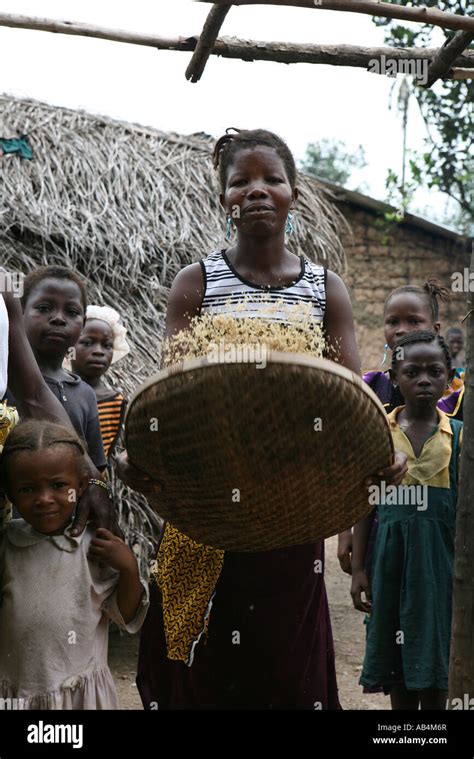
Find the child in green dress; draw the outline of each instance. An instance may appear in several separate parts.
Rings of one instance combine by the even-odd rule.
[[[364,663],[360,684],[371,688],[380,687],[391,696],[392,709],[446,709],[451,619],[455,524],[458,476],[458,462],[462,437],[462,423],[447,416],[436,405],[452,376],[451,357],[443,338],[433,332],[417,331],[403,336],[394,346],[391,373],[405,400],[405,405],[394,409],[388,417],[396,449],[407,454],[408,473],[399,487],[372,486],[369,490],[371,502],[379,508],[379,525],[374,551],[372,580],[370,586],[364,568],[364,559],[371,523],[371,514],[356,525],[354,531],[353,570],[351,593],[355,608],[370,614]]]

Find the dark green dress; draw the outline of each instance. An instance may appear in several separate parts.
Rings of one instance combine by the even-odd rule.
[[[459,436],[462,425],[459,421],[449,419],[452,431],[452,449],[449,467],[450,488],[428,487],[428,508],[422,511],[415,505],[381,505],[379,509],[379,523],[374,552],[372,582],[372,613],[369,620],[365,659],[360,684],[370,687],[380,686],[388,693],[395,686],[402,686],[409,690],[436,689],[447,690],[451,623],[455,524],[457,493],[457,463],[459,451]]]

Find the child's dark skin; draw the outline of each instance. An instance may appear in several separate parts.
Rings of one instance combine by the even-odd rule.
[[[416,457],[419,457],[424,444],[438,425],[437,401],[441,398],[453,373],[448,374],[444,354],[439,345],[422,343],[411,346],[404,346],[405,355],[404,360],[398,363],[396,376],[393,380],[399,385],[405,400],[405,407],[399,414],[397,419],[405,434],[410,440]]]
[[[384,312],[384,331],[385,341],[390,349],[404,335],[417,330],[424,330],[439,333],[441,327],[440,322],[434,322],[431,311],[425,300],[415,293],[402,292],[394,295],[387,300]],[[348,574],[352,574],[351,557],[353,545],[353,539],[352,530],[346,530],[338,536],[338,547],[337,554],[342,570]]]
[[[40,398],[37,387],[46,388],[42,393],[47,395],[48,402],[43,413],[36,409],[37,403],[29,402],[25,416],[50,419],[71,427],[69,417],[45,384],[43,378],[35,380],[39,367],[41,373],[60,381],[68,377],[61,364],[70,347],[75,345],[84,323],[84,306],[79,288],[75,282],[63,279],[45,278],[31,291],[25,305],[22,325],[19,303],[15,303],[13,298],[4,296],[11,320],[10,331],[16,353],[16,362],[10,375],[10,385],[14,393],[25,385],[33,399]],[[77,509],[74,533],[80,535],[90,517],[99,526],[108,528],[117,534],[121,534],[115,513],[105,490],[95,485],[86,488]],[[102,475],[87,456],[89,477],[99,479]],[[29,356],[32,349],[36,362]],[[17,380],[21,375],[22,385]],[[55,411],[49,411],[50,406]]]
[[[85,324],[75,348],[75,357],[72,361],[72,369],[95,390],[98,401],[110,394],[110,390],[101,379],[112,363],[114,341],[112,329],[108,323],[99,319],[88,319]]]
[[[30,293],[24,308],[24,319],[26,332],[37,361],[42,373],[60,382],[69,376],[62,367],[63,361],[69,349],[74,346],[79,338],[84,322],[84,308],[79,287],[75,282],[69,280],[46,278],[38,283]]]
[[[396,418],[403,431],[410,441],[416,457],[420,456],[424,444],[437,428],[439,421],[436,404],[443,394],[453,372],[448,373],[444,352],[438,343],[419,343],[403,346],[403,358],[398,361],[396,373],[391,379],[398,384],[405,400],[405,406]],[[371,613],[371,597],[369,583],[364,567],[364,560],[373,517],[369,515],[354,527],[353,545],[351,594],[355,608],[366,613]],[[397,710],[435,709],[445,710],[447,692],[436,690],[410,691],[402,687],[392,688],[391,697],[392,709]],[[361,599],[365,593],[366,600]]]
[[[78,464],[78,458],[69,445],[56,445],[51,447],[33,451],[20,451],[13,456],[7,471],[7,494],[21,515],[36,531],[50,535],[61,535],[72,519],[76,504],[87,485],[88,476]],[[90,544],[89,555],[96,561],[103,562],[120,572],[117,594],[117,602],[123,618],[127,624],[133,618],[139,605],[142,593],[137,562],[130,548],[119,538],[105,528],[99,528]]]
[[[384,328],[385,340],[391,350],[396,341],[406,334],[414,331],[423,330],[439,333],[441,325],[439,321],[434,322],[430,309],[425,300],[415,293],[404,292],[393,295],[386,304],[384,312]]]
[[[221,205],[233,218],[237,231],[237,243],[227,250],[227,255],[239,275],[255,283],[270,286],[287,285],[298,277],[301,265],[300,259],[285,246],[285,226],[289,211],[294,208],[298,197],[298,189],[291,186],[284,163],[272,147],[258,146],[240,150],[228,168],[225,187],[220,196]],[[334,272],[327,271],[327,304],[324,328],[328,346],[328,356],[360,375],[360,363],[355,335],[351,302],[344,283]],[[188,328],[192,318],[199,314],[204,292],[204,282],[199,262],[184,268],[174,280],[168,301],[165,338],[168,338],[180,331]],[[120,478],[132,488],[146,495],[160,490],[159,482],[151,480],[128,461],[127,452],[123,452],[118,458],[117,467]],[[390,482],[399,483],[406,472],[406,456],[396,452],[394,463],[382,473],[374,474],[374,481],[379,481],[381,474]]]
[[[446,339],[447,344],[453,359],[456,359],[460,353],[464,350],[464,337],[462,333],[455,331],[448,331]]]

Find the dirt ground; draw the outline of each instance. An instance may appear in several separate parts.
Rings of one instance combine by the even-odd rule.
[[[336,654],[336,663],[340,700],[344,709],[356,710],[390,709],[389,698],[382,694],[364,695],[361,688],[358,684],[364,652],[365,629],[362,621],[364,616],[353,609],[349,593],[350,578],[340,570],[336,555],[337,538],[332,538],[326,542],[326,584],[330,607]],[[126,710],[141,709],[141,703],[135,683],[135,678],[138,649],[138,635],[133,636],[120,633],[119,629],[111,627],[109,657],[109,661],[118,691],[121,708]]]

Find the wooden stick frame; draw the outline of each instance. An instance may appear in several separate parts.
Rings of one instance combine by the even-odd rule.
[[[455,14],[429,7],[423,6],[418,7],[402,6],[396,4],[372,0],[231,0],[198,0],[198,2],[214,3],[219,5],[236,6],[261,5],[285,6],[358,13],[379,17],[390,18],[440,26],[442,28],[455,30],[474,31],[474,17]]]
[[[185,73],[186,78],[193,83],[199,82],[207,62],[212,51],[218,35],[226,16],[230,9],[230,6],[222,6],[214,4],[207,18],[193,55]]]
[[[367,68],[370,62],[376,59],[408,60],[427,59],[431,63],[441,51],[447,48],[393,48],[386,46],[373,48],[351,45],[327,45],[301,44],[282,42],[269,42],[222,37],[216,40],[209,54],[227,58],[248,61],[270,61],[288,64],[305,63]],[[162,37],[158,35],[130,32],[125,30],[102,27],[85,23],[32,17],[23,15],[0,13],[0,27],[14,28],[102,39],[122,43],[153,47],[158,50],[193,52],[197,48],[199,37]],[[458,55],[450,64],[452,68],[440,77],[459,80],[474,79],[474,51],[468,51]]]
[[[474,33],[461,31],[456,33],[453,38],[446,43],[438,52],[430,64],[428,72],[428,80],[425,86],[429,88],[440,78],[448,74],[454,61],[470,44],[474,39]]]

